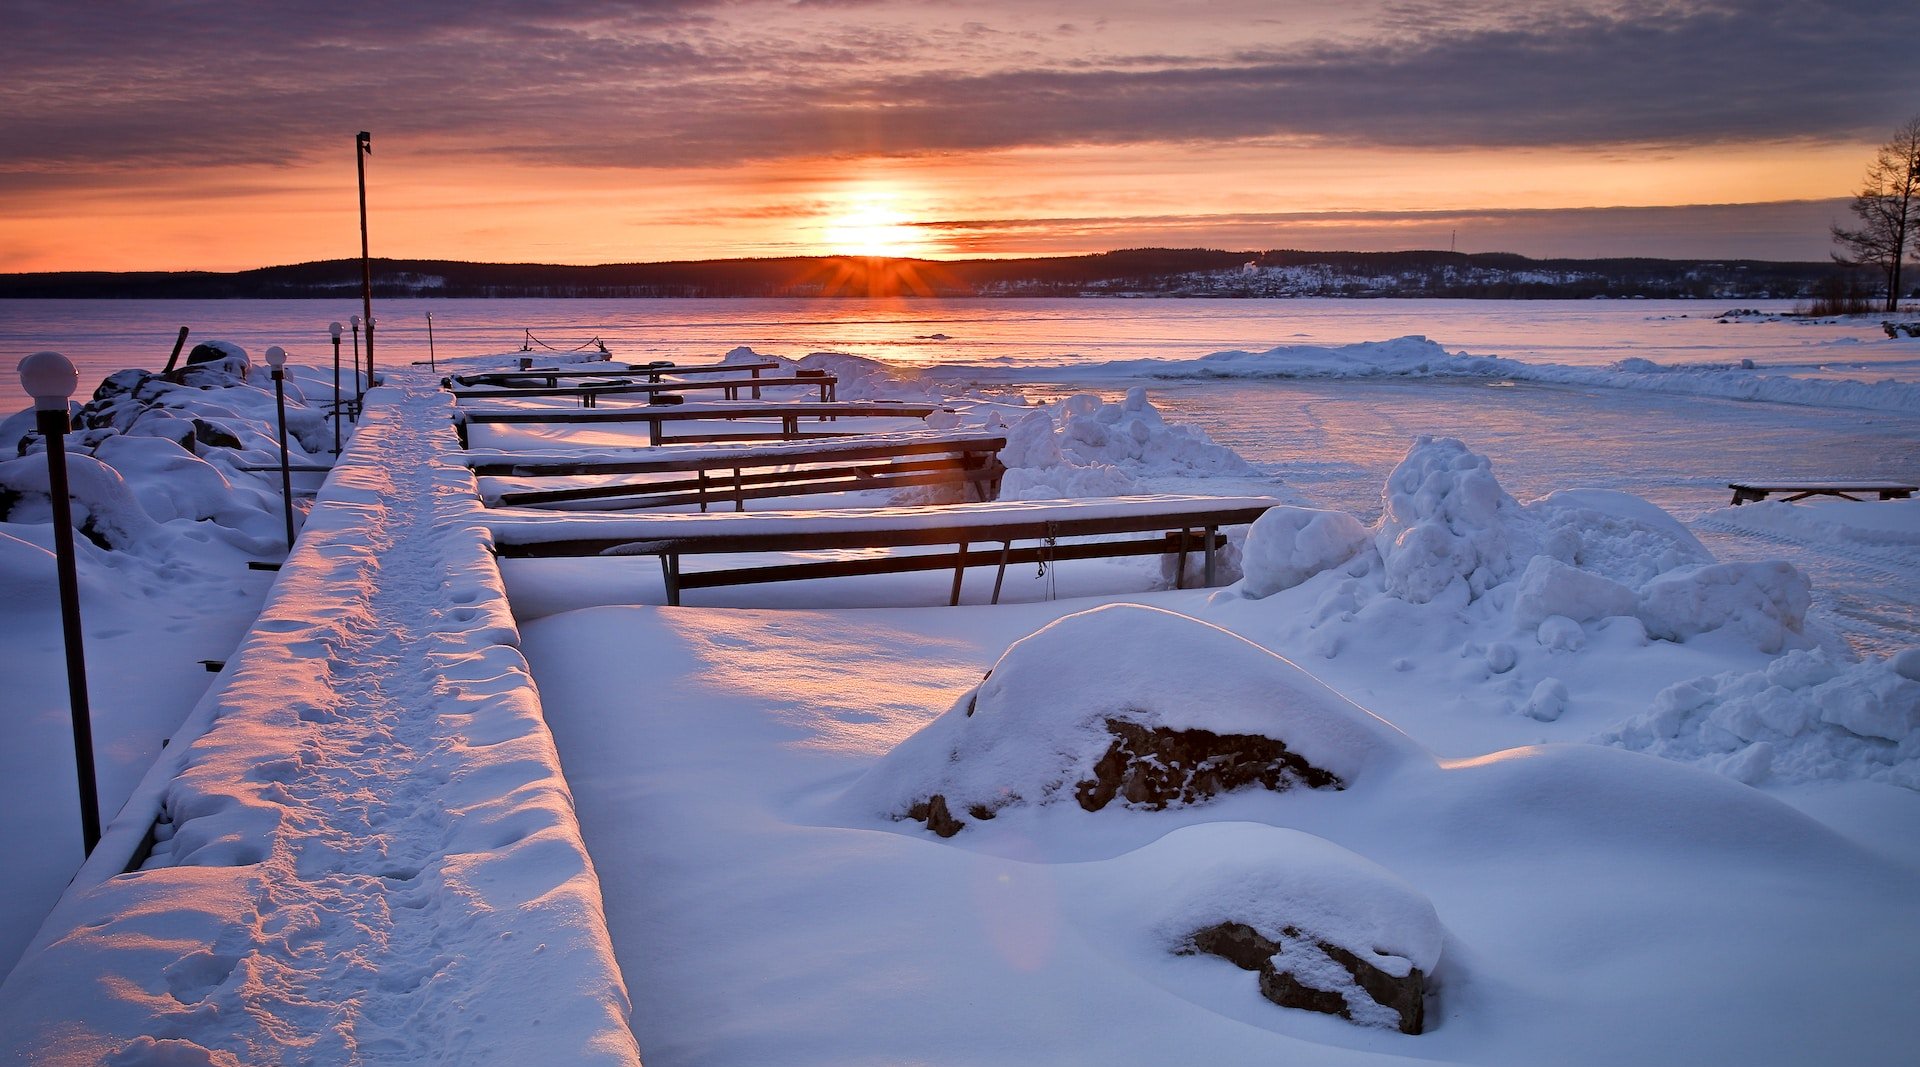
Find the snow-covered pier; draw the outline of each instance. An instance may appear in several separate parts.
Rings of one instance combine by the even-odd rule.
[[[605,928],[599,891],[484,531],[475,523],[472,475],[440,457],[451,448],[450,403],[439,391],[391,389],[373,393],[364,419],[318,500],[252,631],[108,831],[0,994],[0,1058],[10,1062],[221,1063],[625,1063],[637,1061],[626,994]],[[151,833],[157,842],[143,865],[125,871]]]

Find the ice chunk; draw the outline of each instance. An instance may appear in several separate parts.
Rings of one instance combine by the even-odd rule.
[[[1728,627],[1750,639],[1761,652],[1778,653],[1803,632],[1806,613],[1812,600],[1809,582],[1797,568],[1783,561],[1686,566],[1653,579],[1642,590],[1637,614],[1652,637],[1678,641]]]
[[[1518,582],[1511,613],[1515,627],[1533,630],[1550,616],[1561,616],[1577,621],[1586,621],[1616,616],[1630,616],[1634,614],[1638,599],[1634,591],[1604,576],[1575,568],[1545,555],[1533,557]]]

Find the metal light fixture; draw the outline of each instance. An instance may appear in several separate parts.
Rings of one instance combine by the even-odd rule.
[[[26,356],[17,366],[22,390],[34,399],[37,431],[45,438],[56,551],[56,559],[82,825],[85,850],[89,855],[102,836],[79,605],[76,557],[64,443],[70,422],[68,402],[78,384],[78,374],[70,361],[58,352],[45,351]]]
[[[329,332],[333,349],[333,393],[332,417],[334,434],[333,455],[338,456],[341,450],[340,423],[341,415],[340,347],[343,331],[342,323],[333,320],[329,325]]]
[[[295,533],[285,410],[284,382],[287,353],[278,345],[267,348],[264,355],[270,368],[275,391],[278,438],[283,488],[283,499],[286,537],[289,553],[293,548]]]

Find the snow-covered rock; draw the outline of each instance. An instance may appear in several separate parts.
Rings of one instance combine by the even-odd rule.
[[[1399,731],[1344,699],[1297,666],[1227,631],[1169,611],[1135,605],[1108,605],[1058,620],[1010,646],[982,683],[880,761],[849,793],[856,805],[884,817],[936,821],[990,818],[1005,806],[1074,800],[1091,811],[1116,798],[1147,807],[1192,801],[1247,783],[1282,791],[1296,784],[1342,788],[1362,781],[1371,770],[1425,754]]]
[[[1247,970],[1259,971],[1262,993],[1278,1003],[1336,1014],[1361,1024],[1421,1033],[1424,982],[1440,961],[1445,932],[1432,902],[1411,884],[1378,864],[1317,836],[1276,827],[1223,823],[1181,828],[1127,858],[1139,877],[1160,880],[1155,893],[1164,903],[1157,931],[1175,952],[1219,954]]]

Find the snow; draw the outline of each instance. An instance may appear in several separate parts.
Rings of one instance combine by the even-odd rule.
[[[1651,709],[1601,736],[1601,741],[1708,767],[1744,782],[1865,779],[1920,790],[1920,648],[1911,648],[1890,659],[1845,663],[1820,650],[1796,650],[1756,671],[1726,673],[1684,681],[1658,693]]]
[[[1920,907],[1920,647],[1899,591],[1914,580],[1920,516],[1911,502],[1769,502],[1681,517],[1615,485],[1514,495],[1504,465],[1463,435],[1400,439],[1368,513],[1317,502],[1170,414],[1147,385],[1038,402],[839,354],[814,355],[875,397],[939,397],[961,430],[1007,429],[1011,512],[1051,508],[1115,515],[1137,505],[1075,499],[1118,492],[1273,505],[1238,544],[1245,577],[1226,589],[1175,591],[1153,561],[1076,561],[1011,585],[1002,606],[942,607],[946,574],[805,582],[740,590],[722,607],[663,609],[649,557],[493,563],[490,527],[544,537],[685,528],[703,517],[483,512],[429,375],[396,368],[319,496],[271,590],[243,562],[282,551],[275,476],[270,390],[245,377],[186,391],[133,382],[74,437],[81,573],[112,823],[91,861],[77,865],[42,470],[34,453],[1,464],[0,587],[27,730],[1,759],[17,808],[5,875],[18,960],[0,991],[0,1055],[51,1062],[931,1062],[1902,1063],[1920,1034],[1909,1005]],[[1073,790],[1108,747],[1109,721],[1277,739],[1344,788],[1239,789],[1193,803],[1079,805]],[[1428,1033],[1403,1035],[1363,1010],[1355,1023],[1269,1004],[1251,973],[1190,948],[1196,928],[1242,922],[1309,958],[1308,939],[1344,946],[1391,972],[1429,974]],[[1731,343],[1696,366],[1587,365],[1583,388],[1764,380],[1753,399],[1904,413],[1919,407],[1895,385],[1784,377]],[[1405,338],[1215,358],[1211,368],[1438,380],[1477,360]],[[1885,573],[1884,624],[1906,647],[1860,655],[1825,600],[1824,551]],[[710,518],[767,529],[944,520],[940,508],[853,502]],[[631,436],[598,429],[502,437],[500,446],[632,448]],[[906,814],[937,792],[967,824],[948,839]],[[331,427],[302,415],[301,455],[323,462]],[[195,653],[226,665],[197,698]],[[1117,374],[1117,362],[1075,370],[1091,385]],[[194,419],[238,444],[206,447]],[[1787,556],[1726,558],[1731,543]],[[296,371],[302,411],[318,376]],[[152,856],[123,871],[151,830]]]
[[[1635,356],[1600,367],[1531,362],[1505,357],[1452,352],[1424,336],[1410,335],[1383,341],[1334,346],[1285,345],[1259,352],[1228,350],[1190,359],[1140,359],[1009,368],[951,365],[939,369],[936,380],[1010,382],[1056,380],[1064,374],[1079,381],[1106,378],[1203,379],[1465,379],[1530,382],[1785,403],[1909,411],[1920,406],[1920,383],[1887,378],[1870,381],[1802,377],[1793,365],[1760,368],[1750,363],[1661,363]]]

